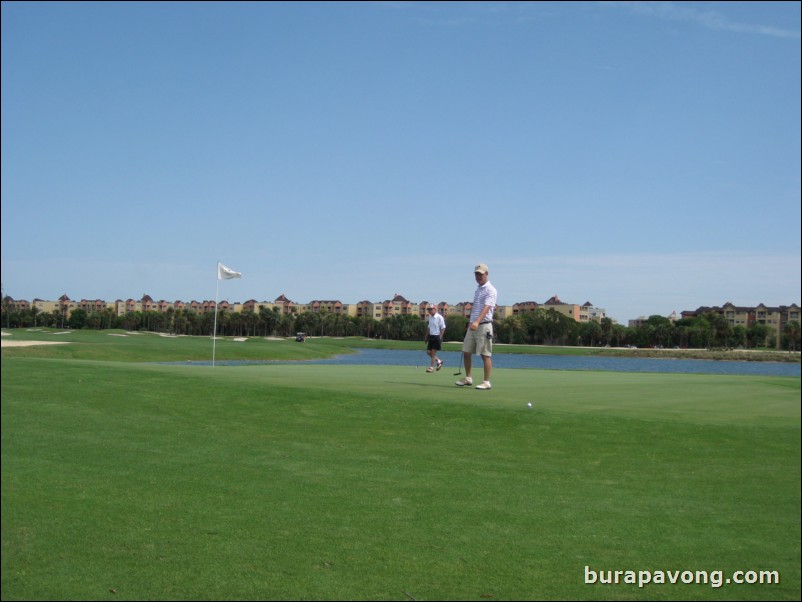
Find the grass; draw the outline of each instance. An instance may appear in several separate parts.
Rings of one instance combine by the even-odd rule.
[[[334,340],[318,339],[301,345],[286,339],[249,338],[245,340],[229,337],[221,337],[213,344],[210,337],[169,336],[146,332],[128,332],[120,330],[93,331],[89,330],[63,331],[48,329],[4,329],[4,333],[10,333],[8,340],[35,341],[65,344],[6,349],[2,352],[4,358],[8,353],[15,357],[30,357],[74,359],[91,359],[115,361],[140,362],[211,361],[214,352],[215,359],[220,361],[233,360],[255,361],[268,359],[289,360],[301,360],[322,358],[352,351]]]
[[[209,337],[168,336],[147,332],[128,332],[121,330],[77,331],[42,329],[3,329],[7,333],[13,333],[13,339],[58,342],[73,341],[74,345],[62,345],[47,348],[37,347],[14,351],[15,356],[23,355],[37,357],[67,357],[89,359],[113,359],[123,361],[207,361],[211,359],[212,345]],[[317,337],[309,338],[301,345],[293,343],[294,338],[284,339],[220,337],[215,346],[215,357],[220,360],[309,359],[328,357],[340,353],[348,353],[355,348],[422,350],[423,341],[397,341],[353,336],[342,338]],[[496,344],[493,354],[561,355],[629,358],[694,359],[740,361],[766,361],[792,363],[800,363],[800,352],[768,350],[755,351],[687,349],[635,349]],[[443,351],[459,351],[462,343],[450,341],[443,344]]]
[[[217,367],[161,365],[137,361],[155,353],[180,361],[195,352],[193,339],[75,334],[82,344],[2,350],[2,600],[328,599],[417,600],[493,599],[791,600],[800,599],[800,380],[795,378],[518,370],[496,370],[491,393],[455,388],[450,372],[430,374],[408,367],[292,365]],[[585,585],[584,567],[594,570],[723,570],[725,578],[740,570],[777,570],[779,585]],[[324,353],[314,345],[276,342],[279,353]],[[251,353],[245,344],[232,343],[232,353]]]

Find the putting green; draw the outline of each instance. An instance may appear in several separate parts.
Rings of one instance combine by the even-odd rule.
[[[297,386],[320,391],[345,391],[401,403],[418,402],[466,404],[506,410],[564,412],[592,414],[599,413],[651,420],[667,419],[700,423],[723,424],[761,424],[800,425],[799,379],[766,377],[714,375],[496,369],[493,373],[493,389],[487,392],[453,384],[465,375],[455,376],[453,369],[443,368],[440,372],[428,373],[422,368],[377,366],[277,365],[272,366],[177,367],[162,368],[190,375],[195,371],[216,379],[256,383],[266,386],[293,387]]]

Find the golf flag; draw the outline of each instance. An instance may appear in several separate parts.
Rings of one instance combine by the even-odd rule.
[[[218,280],[224,280],[237,278],[241,278],[242,274],[233,270],[218,262]]]
[[[214,322],[212,334],[213,343],[212,366],[215,366],[216,343],[217,335],[217,319],[218,307],[219,285],[219,281],[237,278],[241,278],[242,274],[231,269],[218,261],[217,264],[217,288],[215,296]]]

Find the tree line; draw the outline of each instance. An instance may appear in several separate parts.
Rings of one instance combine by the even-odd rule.
[[[713,311],[701,316],[673,321],[655,314],[635,328],[614,323],[610,318],[583,323],[579,323],[553,309],[542,308],[535,311],[494,320],[496,341],[511,344],[582,346],[689,348],[777,348],[776,331],[765,324],[755,323],[748,327],[730,325],[727,319]],[[426,321],[416,315],[399,315],[377,320],[368,316],[354,317],[326,311],[295,314],[282,314],[279,308],[263,308],[256,312],[248,310],[240,312],[219,311],[217,315],[217,336],[267,337],[268,336],[290,337],[301,331],[310,336],[353,336],[399,340],[423,340],[426,334]],[[198,313],[190,310],[169,308],[166,312],[137,311],[118,316],[111,307],[100,311],[73,310],[68,317],[59,311],[41,312],[33,308],[22,310],[15,309],[3,300],[2,324],[8,328],[31,327],[46,327],[80,329],[122,329],[130,331],[148,331],[181,335],[210,336],[214,328],[214,313]],[[797,352],[800,348],[800,322],[791,320],[780,334],[780,348]],[[463,316],[446,316],[446,341],[461,341],[469,321]]]
[[[602,318],[600,322],[592,321],[580,323],[552,309],[548,309],[505,318],[497,325],[497,336],[500,341],[514,343],[620,347],[625,346],[664,348],[692,348],[697,349],[730,348],[757,349],[755,348],[777,348],[777,331],[765,324],[756,323],[749,326],[731,325],[725,317],[715,312],[710,312],[700,316],[673,321],[659,315],[653,315],[636,327],[629,327],[614,323],[610,318]],[[781,348],[795,351],[800,349],[800,322],[791,320],[781,334]]]

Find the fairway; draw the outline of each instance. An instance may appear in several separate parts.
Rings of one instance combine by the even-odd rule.
[[[38,358],[2,351],[2,600],[327,599],[391,600],[680,599],[731,600],[796,600],[800,599],[800,382],[795,378],[520,370],[495,370],[492,392],[454,387],[453,369],[430,374],[411,367],[284,365],[200,367],[65,357],[63,345]],[[623,582],[626,571],[675,572],[677,583],[632,584]],[[738,574],[757,577],[761,571],[777,573],[780,583],[735,583]],[[620,584],[586,583],[588,575],[622,571]],[[706,583],[682,583],[681,572],[710,576]]]

